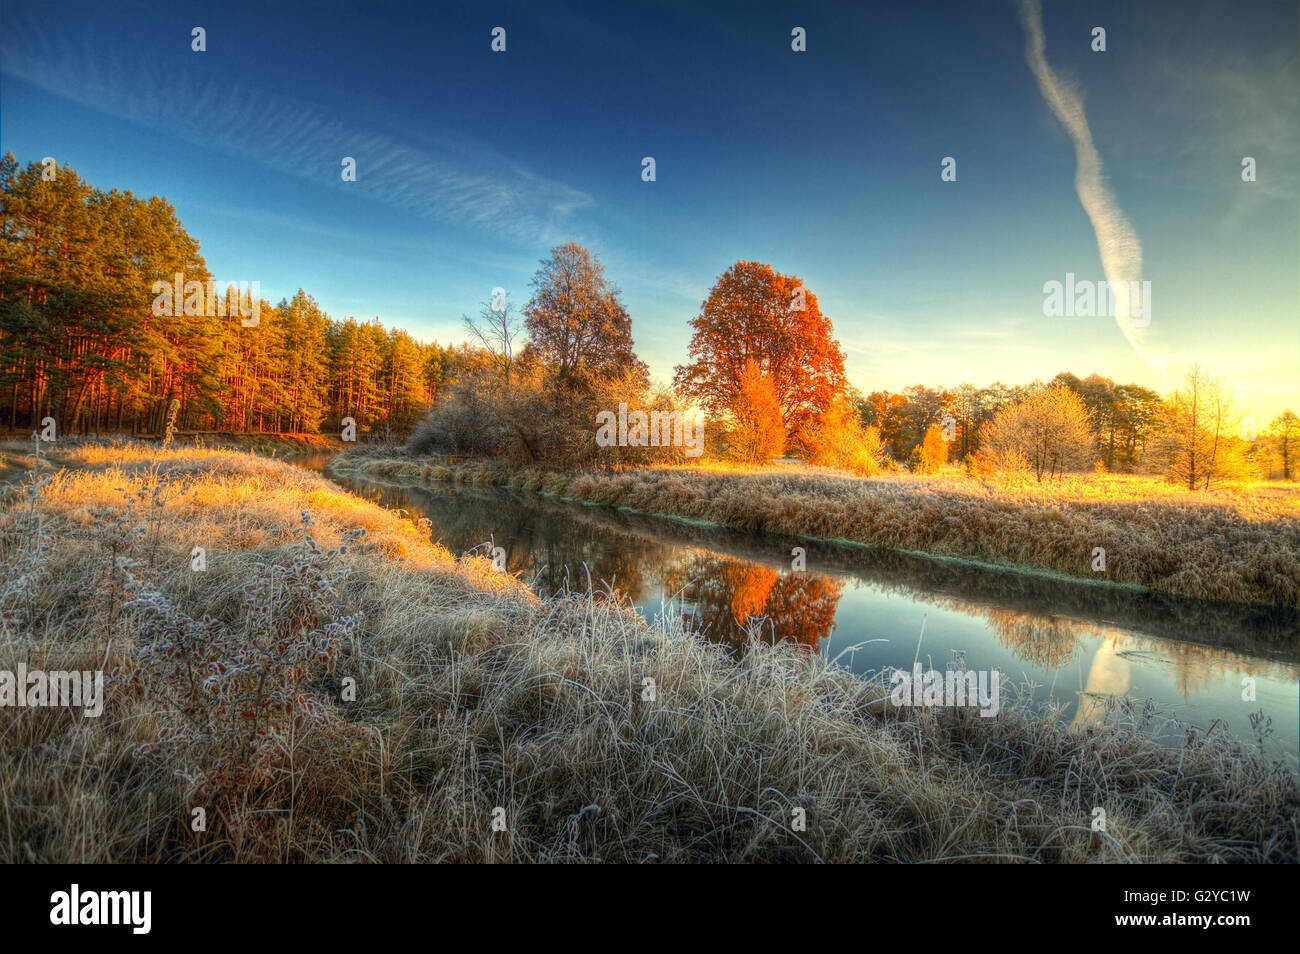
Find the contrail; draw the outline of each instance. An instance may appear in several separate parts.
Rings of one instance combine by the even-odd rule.
[[[1049,106],[1065,127],[1075,145],[1077,165],[1075,186],[1082,205],[1094,227],[1103,269],[1108,282],[1123,289],[1141,288],[1142,252],[1140,240],[1103,180],[1101,159],[1094,145],[1081,99],[1075,90],[1052,71],[1045,58],[1045,37],[1042,24],[1040,0],[1019,0],[1021,18],[1026,34],[1026,59]],[[1116,322],[1131,345],[1141,354],[1143,333],[1150,318],[1150,302],[1140,299],[1135,324],[1129,294],[1116,295]]]

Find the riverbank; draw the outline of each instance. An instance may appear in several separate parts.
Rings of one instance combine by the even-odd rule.
[[[421,481],[441,481],[518,488],[564,498],[725,527],[891,549],[1019,571],[1055,575],[1085,583],[1134,587],[1172,596],[1223,602],[1291,606],[1300,601],[1300,495],[1264,488],[1193,494],[1152,478],[1079,475],[1048,485],[1003,486],[955,477],[850,477],[823,470],[666,467],[607,473],[585,472],[570,475],[478,462],[450,465],[404,457],[348,452],[333,465],[369,477]]]
[[[48,484],[26,494],[12,490],[0,520],[0,562],[5,566],[0,669],[106,669],[104,714],[92,719],[59,708],[0,709],[0,861],[286,861],[1297,861],[1297,777],[1221,733],[1190,733],[1180,748],[1160,747],[1133,726],[1151,713],[1120,708],[1104,727],[1073,733],[1059,720],[1032,719],[1005,688],[1001,712],[986,719],[967,709],[893,706],[885,684],[861,680],[793,647],[755,643],[738,662],[667,620],[648,623],[631,610],[587,597],[545,602],[482,558],[455,559],[410,522],[284,463],[234,452],[132,447],[55,450]]]
[[[180,431],[174,435],[173,446],[198,450],[229,450],[281,457],[338,452],[348,449],[350,445],[333,436],[303,433],[272,433],[217,431],[191,432]],[[42,454],[53,447],[129,447],[133,446],[160,447],[163,438],[154,436],[128,437],[123,435],[99,437],[82,437],[78,435],[66,435],[42,445]],[[33,450],[32,441],[15,434],[0,442],[0,467],[6,462],[20,464]]]
[[[331,451],[337,452],[347,449],[349,445],[336,436],[310,433],[206,432],[178,432],[175,437],[176,444],[182,447],[188,447],[233,450],[280,456],[315,454]]]

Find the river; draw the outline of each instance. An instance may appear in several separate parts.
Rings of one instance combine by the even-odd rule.
[[[432,524],[431,536],[456,554],[504,549],[507,568],[543,595],[593,586],[616,591],[648,617],[675,612],[691,617],[700,634],[742,650],[748,626],[767,638],[794,641],[862,674],[921,665],[942,670],[959,658],[967,670],[1001,669],[1003,692],[1032,697],[1034,705],[1055,703],[1074,726],[1101,724],[1114,700],[1126,696],[1140,704],[1154,699],[1162,712],[1143,729],[1163,741],[1175,741],[1184,731],[1165,717],[1205,730],[1220,722],[1235,736],[1257,746],[1261,731],[1267,756],[1300,767],[1298,624],[1296,610],[1172,599],[884,551],[712,528],[508,490],[434,485],[395,486],[328,469],[327,456],[298,460],[354,493]],[[1254,679],[1254,701],[1243,700],[1245,677]],[[795,547],[803,548],[803,569],[796,569]]]

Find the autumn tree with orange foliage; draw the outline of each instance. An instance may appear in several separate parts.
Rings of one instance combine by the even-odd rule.
[[[726,416],[729,420],[728,441],[731,454],[741,460],[752,463],[765,461],[783,454],[787,434],[773,376],[763,371],[754,359],[748,359],[742,372],[737,390],[726,407]]]
[[[809,423],[847,389],[843,353],[833,334],[832,322],[820,312],[816,296],[805,288],[797,276],[780,274],[767,264],[740,260],[719,277],[692,323],[693,333],[689,348],[690,364],[677,366],[674,383],[679,391],[714,413],[725,413],[738,393],[749,361],[771,376],[787,435],[801,444]]]

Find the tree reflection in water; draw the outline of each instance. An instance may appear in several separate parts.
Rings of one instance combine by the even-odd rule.
[[[697,631],[740,652],[751,634],[770,642],[787,641],[815,651],[835,628],[835,615],[845,584],[831,577],[805,572],[780,572],[767,566],[711,553],[698,552],[672,568],[664,580],[690,608],[688,615]]]

